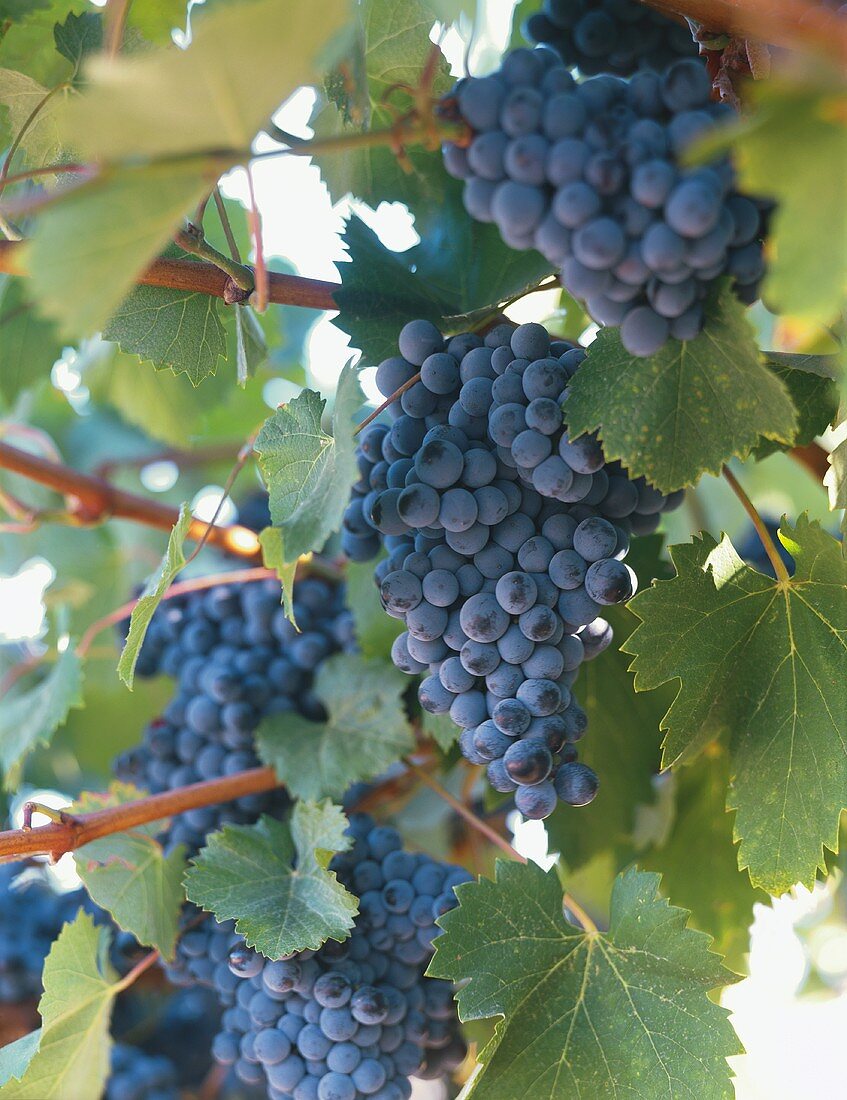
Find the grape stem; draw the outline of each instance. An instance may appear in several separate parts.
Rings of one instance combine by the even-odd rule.
[[[777,579],[781,585],[790,585],[790,578],[785,565],[763,520],[750,499],[738,481],[728,467],[724,465],[722,473],[724,477],[739,500],[755,528],[765,551],[773,567]]]
[[[102,479],[43,458],[0,441],[0,469],[6,469],[52,489],[73,500],[68,517],[69,522],[81,525],[99,524],[110,518],[122,518],[170,532],[178,520],[178,510],[153,500],[119,489]],[[253,559],[260,555],[260,544],[256,533],[239,525],[218,527],[194,518],[187,536],[193,541],[206,540],[239,557]]]
[[[510,857],[526,865],[529,861],[521,854],[505,839],[480,818],[466,805],[456,797],[434,778],[412,761],[407,758],[406,763],[410,770],[426,785],[441,797],[450,807],[473,827]],[[564,904],[576,918],[585,932],[594,934],[599,931],[597,925],[579,903],[565,891],[562,896]]]
[[[115,986],[116,991],[123,991],[133,984],[139,977],[158,961],[161,953],[157,950],[153,950],[140,959]]]
[[[375,409],[358,425],[353,434],[355,437],[371,423],[396,400],[404,393],[417,383],[421,378],[421,373],[418,372],[392,394]]]

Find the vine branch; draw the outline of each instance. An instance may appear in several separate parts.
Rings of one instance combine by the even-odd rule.
[[[0,469],[6,469],[75,499],[79,503],[71,513],[71,519],[84,524],[96,524],[110,518],[122,518],[170,532],[178,520],[178,510],[162,503],[119,489],[102,479],[40,457],[0,441]],[[188,537],[193,541],[206,540],[241,558],[256,558],[260,553],[259,537],[250,529],[237,525],[218,527],[194,518],[189,529]]]
[[[137,284],[203,293],[226,301],[231,297],[232,283],[229,275],[214,263],[182,259],[158,258],[136,280]],[[326,311],[335,311],[338,307],[332,295],[341,288],[339,283],[268,271],[268,301],[273,304],[298,306]],[[22,276],[29,274],[24,267],[22,242],[0,240],[0,273]]]
[[[250,794],[264,793],[282,785],[271,767],[259,767],[175,789],[119,805],[76,815],[63,810],[60,821],[40,826],[0,832],[0,863],[18,860],[34,855],[48,855],[55,859],[103,837],[162,820],[189,810],[230,801]]]

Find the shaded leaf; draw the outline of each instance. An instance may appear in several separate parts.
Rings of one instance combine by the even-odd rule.
[[[406,677],[385,661],[366,660],[359,655],[334,655],[319,666],[312,689],[327,709],[328,716],[325,722],[312,722],[293,712],[270,716],[262,722],[257,735],[258,752],[262,760],[273,767],[295,797],[309,799],[340,797],[353,782],[374,778],[413,748],[413,739],[402,705],[402,696],[407,686]]]
[[[71,62],[76,74],[85,56],[101,49],[103,42],[103,16],[98,12],[86,11],[79,15],[71,12],[62,23],[57,23],[54,28],[54,38],[57,51]],[[150,8],[150,4],[138,6]]]
[[[571,435],[599,430],[607,460],[620,459],[634,477],[641,475],[665,493],[695,483],[703,473],[717,474],[729,457],[745,457],[762,437],[790,444],[796,434],[797,415],[784,384],[760,362],[752,330],[741,305],[725,282],[708,304],[704,331],[694,341],[669,340],[656,355],[646,359],[632,356],[623,349],[618,329],[603,328],[589,348],[587,359],[570,383],[566,412]]]
[[[340,265],[342,287],[333,293],[340,311],[333,323],[351,337],[353,345],[363,351],[365,364],[375,364],[396,353],[399,330],[412,318],[425,318],[447,331],[459,331],[465,327],[464,316],[474,311],[477,324],[499,312],[500,304],[551,274],[550,265],[537,252],[510,250],[503,242],[495,226],[478,223],[468,216],[462,204],[459,184],[449,186],[420,244],[402,253],[389,252],[374,233],[355,215],[348,220],[344,240],[351,262]]]
[[[346,605],[353,614],[358,645],[364,656],[387,659],[393,641],[404,629],[402,622],[386,614],[380,602],[378,590],[374,580],[374,567],[376,562],[350,562],[345,564],[346,596]]]
[[[16,785],[20,767],[26,758],[39,744],[48,745],[56,729],[64,723],[71,708],[83,706],[82,688],[83,678],[82,662],[76,653],[72,642],[68,642],[65,649],[57,654],[56,659],[46,675],[32,688],[4,698],[0,713],[0,759],[6,786]]]
[[[0,1048],[0,1087],[12,1078],[17,1080],[21,1079],[37,1051],[40,1044],[42,1032],[39,1028]]]
[[[716,148],[731,148],[742,190],[778,200],[769,229],[769,261],[762,292],[763,298],[773,312],[795,315],[809,321],[827,322],[837,316],[847,294],[847,217],[844,204],[844,176],[847,99],[841,82],[817,68],[814,83],[801,83],[787,74],[751,84],[743,120],[717,134],[702,151],[712,156]]]
[[[343,69],[332,73],[325,86],[326,96],[312,122],[317,139],[389,129],[395,118],[383,98],[390,87],[401,84],[417,87],[434,45],[429,36],[434,20],[443,16],[436,10],[445,0],[365,0],[356,7],[356,34]],[[415,213],[419,232],[437,216],[448,179],[442,165],[440,152],[427,151],[414,141],[406,151],[408,172],[389,146],[354,147],[341,153],[329,152],[315,157],[334,202],[351,193],[375,207],[382,201],[402,201]],[[439,56],[432,91],[436,98],[448,91],[454,81],[444,58]],[[402,112],[413,105],[407,93],[395,87],[389,102]]]
[[[824,482],[828,490],[830,509],[835,510],[847,509],[847,438],[834,448],[829,456],[830,468],[825,476]],[[845,539],[844,546],[847,547],[847,511],[841,519],[841,532]]]
[[[0,392],[11,406],[23,391],[44,381],[49,381],[51,368],[62,352],[62,344],[53,324],[38,315],[25,291],[24,280],[8,278],[0,287]]]
[[[179,920],[183,899],[182,879],[186,864],[185,848],[180,844],[166,855],[156,836],[162,829],[161,821],[111,835],[86,845],[73,852],[77,873],[94,901],[110,913],[121,929],[131,933],[139,943],[157,948],[165,959],[172,959],[179,930]],[[107,794],[83,793],[74,805],[74,812],[86,813],[134,801],[142,796],[142,792],[128,784],[112,783]]]
[[[236,919],[236,931],[244,936],[247,944],[273,960],[304,950],[316,950],[329,938],[342,942],[350,934],[358,902],[339,882],[328,866],[333,854],[350,848],[350,838],[344,835],[347,822],[340,808],[328,802],[321,804],[297,802],[292,812],[289,826],[264,815],[258,823],[248,826],[228,825],[212,835],[186,875],[186,888],[189,899],[214,914],[219,921]]]
[[[838,388],[834,380],[825,372],[831,369],[826,361],[832,357],[781,355],[777,353],[766,353],[766,365],[784,384],[794,405],[797,415],[797,430],[790,446],[801,446],[812,442],[815,437],[823,433],[836,418],[838,410]],[[768,440],[760,442],[754,450],[755,457],[760,460],[778,450],[788,449],[788,444]]]
[[[739,869],[732,828],[732,817],[725,807],[729,773],[728,755],[715,747],[704,754],[694,765],[676,770],[674,774],[675,821],[664,840],[641,854],[639,861],[645,869],[659,872],[662,877],[662,893],[691,911],[692,924],[715,939],[715,946],[734,970],[744,972],[754,903],[767,901],[767,897],[752,886],[747,875]]]
[[[150,622],[163,596],[175,577],[185,564],[184,543],[192,522],[192,516],[188,504],[182,504],[178,520],[171,532],[165,554],[158,568],[148,582],[132,613],[125,643],[117,667],[118,675],[131,690],[133,682],[135,666]]]
[[[25,73],[0,68],[0,104],[8,113],[8,128],[11,139],[18,136],[34,111],[48,95],[48,89]],[[56,113],[63,93],[59,93],[51,98],[39,111],[22,136],[19,147],[31,167],[53,164],[59,159],[63,147]]]
[[[729,732],[731,781],[727,805],[736,810],[735,835],[740,841],[739,866],[748,868],[753,883],[777,895],[800,881],[811,889],[817,871],[825,868],[824,847],[837,851],[839,817],[847,794],[847,736],[842,719],[847,712],[847,681],[843,674],[847,641],[847,563],[841,558],[839,542],[802,516],[794,528],[783,522],[779,537],[796,562],[795,575],[785,583],[773,581],[743,563],[726,537],[719,545],[711,536],[670,549],[678,576],[639,594],[629,605],[642,622],[623,646],[633,656],[637,690],[651,689],[672,679],[680,679],[679,693],[662,721],[665,765],[692,760],[717,736]]]
[[[446,933],[436,940],[436,953],[427,973],[466,983],[456,995],[462,1020],[502,1016],[494,1036],[479,1056],[483,1067],[467,1095],[502,1100],[530,1095],[534,1100],[569,1100],[574,1096],[597,1097],[626,1094],[647,1098],[687,1095],[728,1100],[734,1095],[726,1058],[741,1051],[724,1009],[711,1002],[707,992],[734,979],[709,950],[707,937],[686,927],[687,911],[669,905],[657,895],[660,876],[632,870],[618,877],[613,888],[609,933],[580,933],[564,920],[561,891],[555,872],[545,873],[535,865],[497,862],[496,883],[484,879],[457,887],[460,905],[438,921]]]

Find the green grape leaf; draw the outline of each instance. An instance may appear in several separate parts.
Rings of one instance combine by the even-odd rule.
[[[375,561],[358,563],[350,561],[345,565],[346,595],[346,605],[353,614],[357,639],[360,650],[365,657],[387,659],[394,639],[404,630],[402,622],[386,614],[380,602],[378,591],[374,578]]]
[[[2,332],[0,343],[0,393],[11,406],[23,391],[44,381],[49,381],[51,368],[62,352],[62,344],[52,324],[38,315],[26,293],[24,280],[8,278],[0,286],[0,328]]]
[[[39,1047],[43,1030],[39,1028],[0,1048],[0,1087],[13,1078],[19,1081],[23,1076]]]
[[[847,548],[847,439],[845,439],[832,450],[829,456],[830,469],[826,473],[824,481],[828,491],[830,509],[835,510],[845,510],[841,522],[841,532],[844,539],[843,547]]]
[[[83,664],[75,651],[73,641],[69,640],[65,648],[59,653],[46,675],[33,687],[5,696],[0,711],[0,758],[6,787],[16,786],[21,766],[26,758],[39,744],[48,745],[55,731],[64,724],[71,708],[83,706],[82,686],[83,682]]]
[[[727,805],[736,810],[735,835],[740,841],[739,866],[748,869],[752,883],[778,895],[800,881],[811,889],[818,869],[825,869],[824,848],[837,851],[839,819],[847,790],[847,738],[842,719],[847,710],[847,681],[843,674],[847,634],[847,563],[841,557],[839,543],[803,516],[793,528],[783,520],[779,538],[796,562],[795,576],[782,584],[745,566],[726,537],[719,544],[710,536],[670,549],[677,577],[656,584],[629,603],[641,621],[623,648],[632,656],[636,690],[648,690],[675,678],[681,682],[678,694],[663,720],[665,765],[693,760],[704,746],[726,731],[730,736],[731,783]]]
[[[255,443],[255,449],[268,492],[274,534],[265,536],[269,547],[273,547],[274,567],[293,565],[300,555],[321,549],[330,535],[339,529],[352,486],[359,476],[356,460],[353,417],[363,401],[355,370],[349,365],[344,368],[339,379],[332,419],[333,436],[325,434],[321,425],[325,402],[315,391],[305,390],[289,403],[279,407],[265,423]]]
[[[459,331],[466,326],[463,315],[473,312],[477,323],[498,313],[503,303],[550,275],[550,266],[537,252],[509,250],[494,227],[476,222],[467,215],[461,203],[460,188],[450,186],[438,209],[438,214],[420,244],[402,253],[389,252],[371,229],[355,215],[348,220],[344,241],[351,261],[340,266],[342,285],[334,294],[340,313],[333,323],[351,337],[353,345],[363,351],[365,364],[374,364],[396,353],[399,330],[412,318],[426,318],[446,331]]]
[[[452,720],[448,714],[433,714],[429,712],[423,711],[421,716],[422,728],[424,735],[432,738],[442,751],[446,753],[458,741],[461,730]]]
[[[346,0],[325,0],[318,20],[308,0],[256,0],[250,4],[217,5],[210,12],[195,11],[191,47],[176,51],[168,45],[132,56],[89,59],[86,65],[87,91],[67,106],[65,122],[68,137],[83,156],[97,160],[116,160],[146,156],[178,158],[187,154],[219,151],[237,162],[248,154],[255,134],[282,101],[300,86],[315,81],[317,64],[327,41],[344,24],[348,11]]]
[[[598,430],[608,460],[620,459],[633,476],[643,475],[664,493],[694,484],[703,473],[718,474],[726,461],[733,456],[745,457],[762,437],[791,444],[797,430],[797,414],[783,382],[760,362],[752,330],[741,305],[725,282],[707,305],[705,330],[693,341],[670,340],[654,357],[634,357],[624,350],[617,328],[602,328],[589,349],[587,359],[571,381],[565,408],[571,435]]]
[[[388,106],[407,111],[413,104],[405,91],[395,87],[387,102],[384,97],[390,87],[402,84],[417,87],[434,46],[429,36],[434,20],[439,17],[434,0],[365,0],[356,7],[357,23],[351,57],[346,58],[343,70],[332,73],[325,85],[326,96],[312,121],[317,140],[390,129],[395,117]],[[401,201],[415,213],[420,234],[438,212],[447,180],[439,152],[426,151],[419,142],[410,142],[403,164],[389,146],[356,146],[339,153],[330,151],[316,158],[334,203],[351,193],[375,207],[382,201]],[[431,92],[437,98],[448,91],[454,81],[445,60],[439,56]],[[345,73],[357,74],[352,93],[350,78]]]
[[[314,800],[324,797],[340,797],[352,783],[373,778],[413,749],[413,737],[402,706],[402,696],[407,686],[406,677],[386,661],[368,660],[359,655],[336,655],[320,664],[313,689],[326,708],[328,716],[325,722],[312,722],[293,712],[270,716],[263,721],[257,735],[258,752],[262,760],[273,767],[294,797]]]
[[[273,960],[304,950],[316,950],[328,939],[342,941],[348,937],[358,911],[356,898],[345,889],[328,866],[333,854],[349,849],[351,841],[344,833],[347,822],[340,808],[327,803],[299,802],[294,806],[289,826],[264,815],[254,826],[228,825],[211,836],[185,877],[188,899],[214,913],[219,922],[236,918],[236,931],[244,936],[247,944]]]
[[[741,1052],[726,1011],[710,1001],[708,991],[735,980],[708,947],[708,937],[686,927],[687,912],[658,897],[659,876],[632,869],[617,877],[613,888],[609,932],[579,932],[564,920],[562,892],[555,874],[535,866],[497,860],[496,883],[485,879],[457,887],[460,905],[438,921],[446,933],[436,939],[436,953],[427,973],[433,976],[466,982],[456,996],[462,1021],[502,1016],[493,1038],[478,1057],[483,1068],[469,1089],[469,1097],[505,1100],[527,1095],[539,1100],[625,1095],[656,1099],[683,1093],[709,1100],[729,1100],[734,1094],[726,1058]]]
[[[658,872],[661,876],[663,893],[690,911],[692,924],[714,938],[715,946],[734,970],[744,972],[745,956],[749,949],[749,928],[753,921],[753,904],[767,901],[766,895],[752,887],[748,876],[739,870],[732,830],[732,818],[725,808],[730,764],[726,753],[714,745],[694,765],[676,770],[673,774],[675,813],[673,823],[662,842],[643,851],[638,860],[644,869]]]
[[[269,527],[260,532],[259,539],[262,551],[263,564],[266,568],[274,570],[280,582],[282,595],[282,603],[286,616],[296,625],[293,601],[293,590],[298,564],[296,557],[293,561],[287,561],[284,545],[282,529],[274,527]]]
[[[227,358],[227,338],[218,311],[218,299],[203,293],[156,287],[136,286],[104,326],[103,335],[105,339],[117,342],[124,352],[136,354],[140,359],[151,361],[157,368],[170,367],[175,375],[185,373],[194,386],[215,373],[219,357]],[[166,250],[165,255],[187,256],[180,250],[174,247]]]
[[[195,161],[173,162],[110,170],[95,179],[73,189],[39,213],[27,252],[34,296],[45,313],[59,321],[63,333],[73,338],[99,331],[127,297],[137,277],[169,241],[182,216],[195,206],[211,183],[207,170]]]
[[[50,0],[0,0],[0,20],[16,22],[25,21],[28,16],[37,10],[43,10],[49,6]]]
[[[247,305],[236,305],[232,311],[232,318],[235,335],[235,343],[236,375],[239,385],[244,386],[255,374],[257,369],[268,360],[268,350],[263,328],[252,308]]]
[[[244,389],[235,386],[232,371],[220,369],[196,388],[185,374],[176,376],[169,370],[156,371],[148,365],[140,365],[136,357],[122,353],[116,347],[113,353],[104,357],[85,377],[94,398],[117,411],[126,422],[142,429],[150,438],[181,449],[190,448],[193,444],[233,439],[233,458],[241,442],[267,417],[268,407],[263,399],[260,384]]]
[[[60,157],[63,145],[57,116],[64,92],[60,92],[47,101],[23,134],[19,147],[31,168],[55,163]],[[48,89],[25,73],[0,68],[0,106],[7,110],[9,136],[13,138],[19,135],[33,112],[48,95]]]
[[[78,73],[81,63],[86,56],[101,50],[103,42],[103,19],[99,12],[86,11],[81,14],[69,13],[65,21],[54,26],[54,38],[57,51],[74,65],[74,72]],[[151,5],[139,5],[148,7]]]
[[[66,59],[59,54],[55,48],[54,31],[55,24],[63,21],[69,12],[83,11],[90,6],[87,0],[39,0],[35,4],[20,0],[21,4],[27,3],[26,17],[12,23],[0,41],[0,67],[23,71],[46,87],[50,87],[69,77],[69,67]],[[18,0],[5,0],[6,3],[18,4]]]
[[[128,14],[127,25],[141,34],[149,43],[171,42],[171,33],[174,28],[181,30],[185,27],[187,5],[186,0],[156,0],[156,3],[146,3],[132,4]]]
[[[181,506],[178,520],[170,534],[166,551],[156,571],[150,578],[132,613],[125,643],[117,667],[118,674],[125,684],[132,690],[136,663],[150,622],[164,595],[174,578],[185,565],[184,544],[192,523],[192,516],[188,503]]]
[[[836,419],[838,410],[838,388],[832,377],[826,372],[828,365],[825,361],[831,357],[783,355],[779,353],[766,353],[766,365],[785,385],[797,413],[797,430],[790,446],[801,446],[811,443],[815,437],[823,433]],[[778,450],[788,449],[788,444],[772,440],[762,440],[754,449],[753,454],[759,461]]]
[[[817,83],[801,83],[787,75],[752,84],[744,120],[721,131],[694,150],[698,158],[731,148],[742,191],[774,198],[777,202],[769,232],[769,261],[762,294],[772,312],[795,316],[811,322],[828,322],[838,315],[847,293],[847,218],[844,207],[845,117],[847,106],[843,85],[816,71]]]
[[[162,830],[162,822],[154,822],[103,838],[85,845],[73,852],[77,873],[94,901],[110,913],[120,928],[133,934],[139,943],[157,948],[165,960],[173,958],[179,928],[179,920],[183,899],[182,880],[186,865],[185,847],[180,844],[166,855],[156,836]],[[143,793],[128,784],[112,783],[107,794],[84,792],[74,804],[73,812],[82,813],[97,811],[137,800]]]
[[[111,1042],[109,1032],[112,1007],[120,987],[116,974],[108,961],[108,949],[111,935],[107,929],[95,926],[91,916],[81,911],[73,922],[65,926],[52,946],[43,970],[44,991],[39,1006],[42,1023],[39,1045],[19,1080],[9,1079],[0,1089],[0,1100],[99,1100],[109,1073]]]

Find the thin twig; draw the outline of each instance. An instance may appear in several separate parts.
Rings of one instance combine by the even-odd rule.
[[[217,523],[224,505],[229,498],[234,484],[253,452],[254,445],[262,426],[260,425],[250,435],[241,448],[224,484],[220,499],[205,531],[198,542],[194,550],[185,561],[186,566],[196,558],[208,540],[209,533]]]
[[[23,139],[45,106],[56,93],[67,89],[70,85],[66,82],[62,82],[51,89],[42,97],[34,107],[11,143],[0,171],[0,195],[9,182],[9,170],[13,159]]]
[[[121,50],[128,16],[132,0],[109,0],[106,10],[104,51],[109,58],[115,58]]]
[[[114,987],[118,991],[123,991],[133,984],[138,978],[157,962],[160,957],[160,952],[157,950],[153,950],[141,958]]]
[[[216,207],[222,227],[232,259],[239,263],[243,262],[234,234],[225,204],[219,187],[217,185],[213,191],[213,195]]]
[[[255,298],[254,307],[259,314],[264,313],[267,307],[269,298],[268,274],[263,245],[261,217],[256,200],[252,170],[249,163],[245,166],[250,202],[250,207],[248,211],[248,220],[254,245],[255,257]]]
[[[400,387],[371,413],[358,425],[353,434],[355,436],[359,434],[396,400],[404,393],[417,383],[421,378],[420,371]]]
[[[750,499],[738,481],[728,467],[723,466],[723,475],[742,505],[754,526],[766,553],[773,567],[777,580],[784,585],[790,584],[790,578],[785,565],[761,517]]]
[[[528,863],[528,859],[521,854],[505,839],[480,818],[466,805],[456,797],[425,771],[413,762],[407,759],[406,764],[418,777],[426,785],[436,793],[476,830],[512,858],[524,864]],[[598,927],[577,901],[565,891],[563,897],[564,904],[573,914],[587,933],[598,933]]]

